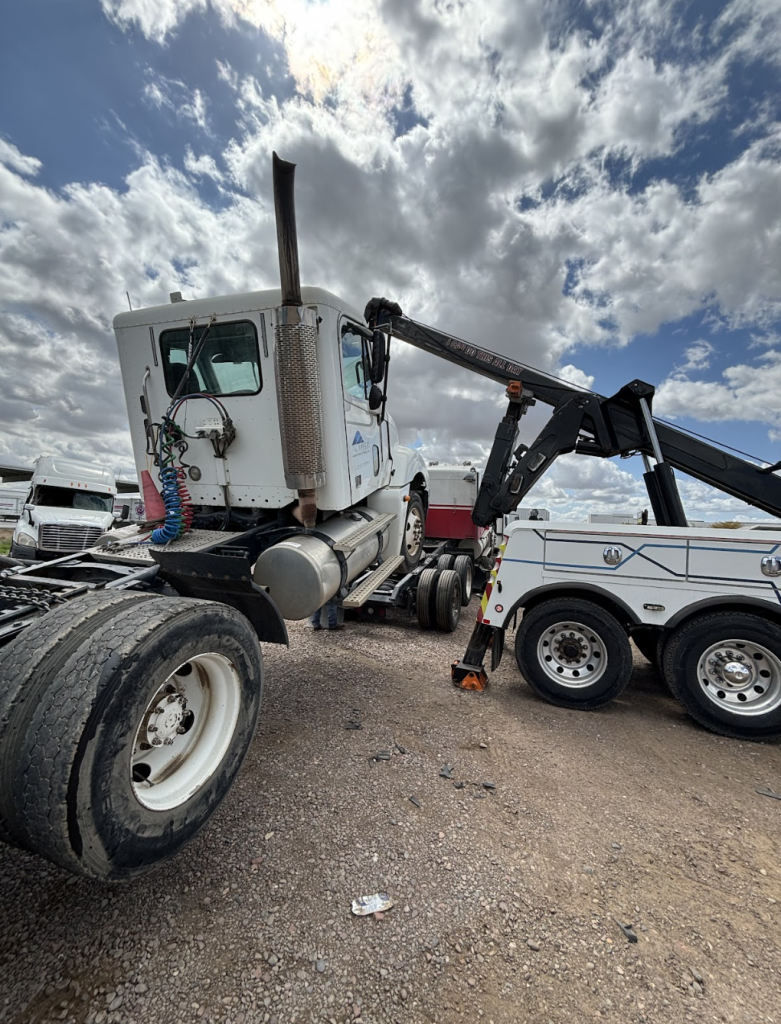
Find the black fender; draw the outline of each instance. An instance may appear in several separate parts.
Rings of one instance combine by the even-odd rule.
[[[275,604],[266,591],[253,582],[250,564],[246,557],[205,552],[167,551],[163,549],[149,552],[160,567],[158,577],[168,583],[181,596],[221,602],[236,608],[249,620],[261,642],[290,645],[286,624]]]

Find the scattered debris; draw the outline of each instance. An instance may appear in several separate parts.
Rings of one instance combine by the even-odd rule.
[[[394,906],[393,902],[387,893],[375,893],[375,894],[360,897],[352,901],[352,913],[357,916],[367,916],[380,913],[388,910]]]
[[[347,731],[362,729],[361,714],[360,709],[353,708],[351,712],[350,716],[344,727]]]
[[[419,799],[416,796],[412,795],[409,797],[409,801],[415,805],[416,807],[420,808],[421,806]]]
[[[476,799],[485,799],[486,795],[483,791],[479,789],[475,789],[472,796]]]
[[[443,765],[439,772],[439,776],[443,778],[451,780],[453,768],[447,764]]]
[[[630,943],[638,943],[638,938],[633,929],[633,924],[624,924],[616,918],[614,917],[615,922]]]
[[[496,784],[492,782],[488,781],[483,781],[481,784],[484,789],[489,790],[496,790]]]
[[[349,721],[345,724],[344,728],[349,731],[354,730],[358,730],[362,729],[362,723],[355,721]]]
[[[381,761],[387,761],[391,760],[391,751],[379,751],[369,758],[370,761],[380,762]]]
[[[399,754],[405,755],[409,753],[407,749],[402,745],[398,743],[395,743],[395,747]]]
[[[781,800],[781,794],[774,791],[769,788],[757,788],[756,793],[760,795],[769,797],[774,799]]]
[[[488,744],[484,742],[481,741],[479,744],[479,748],[482,749],[486,749],[488,748]]]
[[[463,781],[455,781],[454,784],[454,788],[457,789],[461,789],[465,788],[466,783]]]

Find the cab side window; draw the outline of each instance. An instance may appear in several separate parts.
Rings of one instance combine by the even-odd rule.
[[[368,349],[366,340],[359,334],[350,329],[350,325],[346,324],[342,330],[341,346],[342,350],[342,367],[343,381],[345,393],[354,399],[368,402],[369,394],[371,388]]]

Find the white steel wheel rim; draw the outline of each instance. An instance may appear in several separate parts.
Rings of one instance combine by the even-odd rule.
[[[761,644],[741,639],[727,639],[711,645],[703,652],[698,662],[697,675],[700,688],[712,703],[737,715],[749,717],[775,711],[781,704],[781,659]]]
[[[131,782],[135,798],[145,807],[154,811],[169,811],[184,804],[205,785],[220,765],[228,750],[237,725],[241,703],[241,680],[233,663],[221,653],[206,653],[195,656],[179,666],[155,692],[143,715],[134,739],[131,763]]]
[[[408,557],[412,558],[416,557],[421,547],[423,539],[423,518],[420,509],[416,506],[410,508],[405,527],[405,550]]]
[[[608,660],[606,646],[597,632],[580,623],[562,620],[547,628],[541,635],[537,645],[537,656],[540,667],[552,681],[569,688],[580,689],[591,685],[600,679],[606,671]]]

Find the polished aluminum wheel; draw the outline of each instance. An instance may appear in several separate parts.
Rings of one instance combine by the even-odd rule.
[[[575,688],[586,687],[600,679],[607,667],[607,650],[604,642],[595,631],[582,624],[570,621],[555,623],[541,635],[537,645],[537,655],[540,667],[549,678],[564,686]]]
[[[698,679],[701,689],[714,704],[728,707],[731,713],[748,716],[763,714],[773,711],[781,705],[781,662],[777,656],[761,644],[739,639],[726,639],[710,645],[704,650],[698,662]]]

